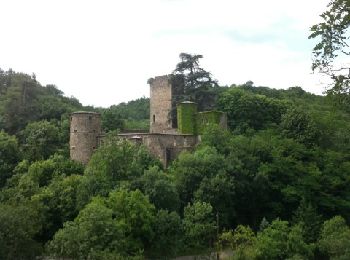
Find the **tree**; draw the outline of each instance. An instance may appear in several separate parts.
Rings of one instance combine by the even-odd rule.
[[[214,220],[213,207],[208,203],[197,201],[192,204],[187,205],[184,210],[183,226],[185,234],[185,243],[188,248],[193,249],[204,249],[209,247],[213,245],[214,240],[215,236],[216,225]]]
[[[216,175],[220,173],[225,171],[224,165],[225,165],[224,157],[217,152],[215,148],[206,146],[199,149],[192,154],[187,152],[180,154],[179,158],[173,164],[170,170],[175,177],[175,181],[180,197],[182,205],[181,206],[183,207],[193,200],[195,191],[199,188],[202,182],[206,178],[211,178]]]
[[[107,196],[110,191],[124,185],[129,186],[132,181],[134,181],[142,175],[145,170],[152,166],[161,166],[160,162],[151,156],[147,149],[143,146],[139,146],[129,141],[113,136],[110,136],[104,140],[104,144],[98,148],[96,152],[92,156],[85,170],[85,174],[86,178],[83,179],[82,184],[79,190],[79,204],[81,208],[94,196],[98,195]]]
[[[16,137],[8,135],[4,131],[0,131],[0,188],[2,188],[5,184],[7,179],[11,176],[12,176],[13,172],[12,172],[17,164],[20,158],[19,153],[19,149],[18,142],[16,138]]]
[[[19,205],[12,205],[0,204],[0,258],[5,260],[18,259],[35,259],[40,254],[41,248],[40,244],[35,241],[35,235],[38,234],[41,228],[40,215],[34,204],[28,201]]]
[[[155,207],[149,201],[147,197],[138,190],[134,191],[122,190],[112,191],[107,198],[96,197],[82,210],[74,221],[69,221],[65,223],[63,228],[56,233],[53,239],[48,245],[49,252],[56,256],[63,257],[68,257],[76,259],[91,259],[93,254],[108,254],[125,260],[129,256],[135,256],[139,255],[150,246],[154,233],[153,229],[155,218]]]
[[[289,224],[287,221],[283,221],[276,219],[266,228],[262,231],[257,234],[256,251],[257,249],[257,259],[308,259],[312,258],[313,254],[313,246],[306,243],[303,238],[302,231],[301,227],[297,225],[289,228]]]
[[[210,178],[205,177],[200,184],[194,195],[195,199],[201,201],[209,203],[213,206],[215,213],[219,214],[220,220],[220,227],[225,228],[229,227],[234,223],[235,217],[235,184],[232,177],[231,179],[228,174],[220,173]]]
[[[228,131],[217,125],[212,125],[205,126],[205,128],[202,135],[201,133],[201,145],[205,145],[213,147],[221,154],[227,155],[230,151],[230,143],[229,141],[231,136],[230,135],[229,131]]]
[[[316,242],[319,236],[321,225],[322,224],[321,220],[321,216],[317,214],[316,208],[314,207],[304,199],[302,199],[298,208],[295,212],[294,215],[293,222],[297,224],[302,228],[305,241],[312,243]]]
[[[168,174],[161,171],[156,165],[145,171],[145,172],[140,178],[135,181],[134,185],[141,190],[144,194],[148,196],[151,202],[155,205],[157,209],[161,209],[165,210],[174,211],[178,210],[180,205],[179,195],[172,177]]]
[[[318,129],[316,125],[311,116],[301,109],[293,107],[287,110],[286,114],[283,114],[280,126],[281,126],[283,133],[286,137],[292,138],[299,142],[303,143],[307,146],[317,145],[320,134]]]
[[[110,107],[112,108],[104,109],[102,112],[102,118],[101,116],[102,124],[102,128],[107,132],[115,130],[123,130],[124,128],[124,121],[121,116],[119,111]]]
[[[157,214],[155,219],[154,228],[154,238],[151,247],[147,253],[152,257],[149,258],[163,259],[167,259],[167,257],[174,257],[178,253],[181,248],[182,244],[183,234],[182,225],[180,216],[175,212],[169,212],[165,210],[160,210]]]
[[[195,101],[197,103],[200,110],[207,110],[212,109],[215,104],[217,98],[217,94],[214,90],[214,87],[218,87],[217,81],[212,79],[211,74],[199,66],[199,59],[204,57],[201,55],[184,53],[180,53],[179,58],[180,57],[181,61],[176,65],[176,69],[173,71],[172,84],[175,89],[175,101],[177,102],[187,100]]]
[[[234,260],[238,259],[245,260],[254,259],[256,253],[255,251],[256,237],[253,231],[248,227],[243,226],[239,224],[234,231],[229,231],[225,232],[220,235],[220,242],[223,246],[228,244],[234,253],[233,258]]]
[[[350,86],[350,68],[349,64],[342,64],[341,59],[350,55],[350,47],[348,41],[348,29],[350,25],[350,4],[349,0],[331,0],[326,11],[322,15],[321,13],[322,22],[311,27],[311,34],[309,38],[315,38],[320,40],[313,49],[314,61],[313,59],[312,70],[317,70],[328,75],[334,82],[334,84],[332,88],[328,90],[328,94],[335,94],[339,97],[341,102],[349,102]]]
[[[345,220],[341,216],[336,216],[331,219],[324,222],[321,232],[320,238],[318,242],[318,246],[321,251],[326,254],[332,259],[350,259],[350,228],[346,224]]]
[[[39,237],[41,241],[46,241],[51,240],[56,231],[63,227],[63,223],[67,221],[72,221],[78,215],[77,204],[77,196],[79,185],[83,176],[79,175],[71,175],[64,178],[60,177],[56,178],[47,186],[42,189],[36,194],[32,196],[31,200],[37,202],[41,205],[41,209],[42,215],[44,219],[45,224]]]
[[[31,164],[25,160],[18,164],[14,171],[14,175],[8,182],[1,194],[3,200],[16,201],[20,201],[31,198],[35,194],[40,191],[41,188],[50,185],[51,182],[57,178],[61,178],[75,174],[83,175],[83,165],[74,161],[67,159],[62,156],[57,155],[47,160],[35,162]]]
[[[227,113],[229,127],[238,132],[244,132],[250,128],[257,130],[263,129],[272,124],[279,124],[281,120],[281,115],[285,112],[287,105],[285,101],[267,97],[263,95],[251,93],[239,88],[232,87],[219,96],[219,105],[221,110]]]
[[[176,69],[174,71],[175,75],[177,73],[184,75],[185,81],[185,94],[189,93],[195,89],[200,87],[205,86],[216,84],[217,83],[211,79],[211,74],[199,66],[199,59],[203,58],[203,55],[192,54],[184,53],[180,53],[179,57],[180,57],[181,61],[176,65]]]
[[[59,129],[53,124],[47,121],[39,121],[37,122],[29,123],[23,131],[22,134],[24,154],[25,158],[31,161],[42,160],[48,159],[52,155],[61,147],[59,136]]]

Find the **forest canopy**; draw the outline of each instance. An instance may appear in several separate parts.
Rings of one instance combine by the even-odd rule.
[[[105,108],[85,107],[75,98],[66,96],[54,85],[42,86],[34,77],[10,70],[0,72],[0,259],[34,259],[39,256],[76,259],[161,259],[184,255],[208,254],[221,248],[233,250],[232,259],[349,259],[350,243],[350,115],[348,110],[335,105],[330,97],[311,94],[298,87],[281,90],[255,86],[253,82],[222,87],[203,81],[205,85],[190,90],[196,98],[196,90],[213,93],[212,106],[227,113],[229,129],[225,130],[214,126],[208,126],[201,137],[201,143],[192,151],[183,152],[167,169],[143,147],[118,138],[114,132],[129,128],[148,129],[149,111],[149,99],[143,98]],[[70,160],[68,152],[69,114],[77,110],[99,111],[102,115],[103,127],[107,133],[107,140],[94,154],[86,166]]]

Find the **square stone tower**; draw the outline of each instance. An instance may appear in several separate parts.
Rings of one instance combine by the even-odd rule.
[[[176,129],[174,125],[172,116],[174,108],[173,95],[173,89],[170,80],[170,76],[167,75],[163,76],[158,76],[154,78],[149,79],[148,83],[150,84],[150,133],[175,133]]]

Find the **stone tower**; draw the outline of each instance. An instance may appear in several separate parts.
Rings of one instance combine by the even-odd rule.
[[[97,147],[99,142],[99,138],[101,133],[101,116],[99,113],[91,112],[86,112],[83,111],[79,112],[75,112],[71,114],[70,123],[70,157],[71,159],[82,163],[87,164],[92,155],[94,151]]]
[[[172,87],[169,78],[166,74],[165,76],[158,76],[149,80],[148,82],[150,85],[150,133],[168,133],[173,129],[172,124],[171,116],[172,108]]]

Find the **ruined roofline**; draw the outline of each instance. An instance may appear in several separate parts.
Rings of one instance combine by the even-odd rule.
[[[167,74],[165,75],[152,77],[147,80],[147,83],[151,85],[152,87],[152,83],[155,81],[160,80],[170,80],[171,74]]]

